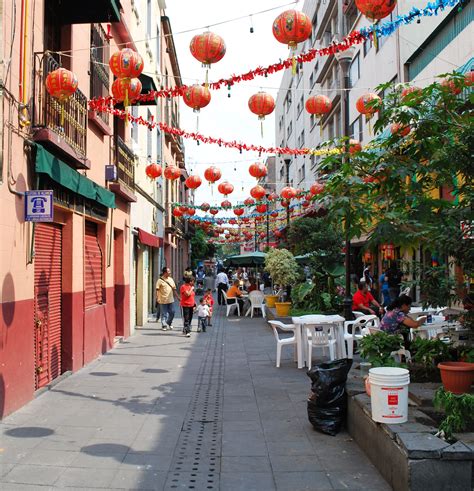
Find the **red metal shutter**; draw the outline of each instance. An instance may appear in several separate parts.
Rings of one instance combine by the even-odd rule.
[[[62,230],[60,226],[54,224],[38,223],[35,227],[35,255],[34,259],[35,281],[34,299],[35,303],[35,350],[36,388],[43,387],[61,374],[61,308],[62,286]]]
[[[103,261],[102,251],[100,247],[97,234],[98,228],[96,223],[85,221],[85,240],[84,263],[84,281],[85,303],[85,308],[87,308],[102,304],[103,300],[102,295]]]

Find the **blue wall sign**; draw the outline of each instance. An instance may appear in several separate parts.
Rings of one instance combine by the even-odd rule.
[[[49,222],[53,221],[53,190],[33,190],[25,192],[25,221],[44,222]]]

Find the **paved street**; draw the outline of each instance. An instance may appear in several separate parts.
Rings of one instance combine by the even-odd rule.
[[[58,489],[167,489],[284,491],[342,489],[386,490],[391,489],[346,432],[332,438],[315,432],[307,421],[305,401],[311,385],[304,371],[296,370],[289,348],[280,369],[275,368],[275,341],[271,331],[262,319],[223,317],[216,305],[215,323],[206,334],[193,332],[191,339],[183,338],[180,327],[171,332],[158,330],[158,324],[152,323],[86,368],[62,381],[58,385],[3,421],[0,436],[1,490]]]

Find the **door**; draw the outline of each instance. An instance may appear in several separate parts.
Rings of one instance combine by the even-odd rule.
[[[35,247],[34,270],[35,274],[34,287],[34,317],[35,369],[35,383],[36,389],[43,387],[61,374],[61,307],[62,285],[62,230],[60,225],[40,223],[35,225]]]
[[[114,233],[114,302],[116,314],[116,323],[115,336],[123,336],[125,331],[124,320],[125,289],[124,266],[124,251],[123,232],[115,228]]]

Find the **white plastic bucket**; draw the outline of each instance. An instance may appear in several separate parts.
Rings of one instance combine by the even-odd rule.
[[[408,387],[410,380],[408,369],[389,367],[378,367],[369,370],[369,380],[371,392],[372,420],[389,424],[403,423],[407,421],[408,417]]]

